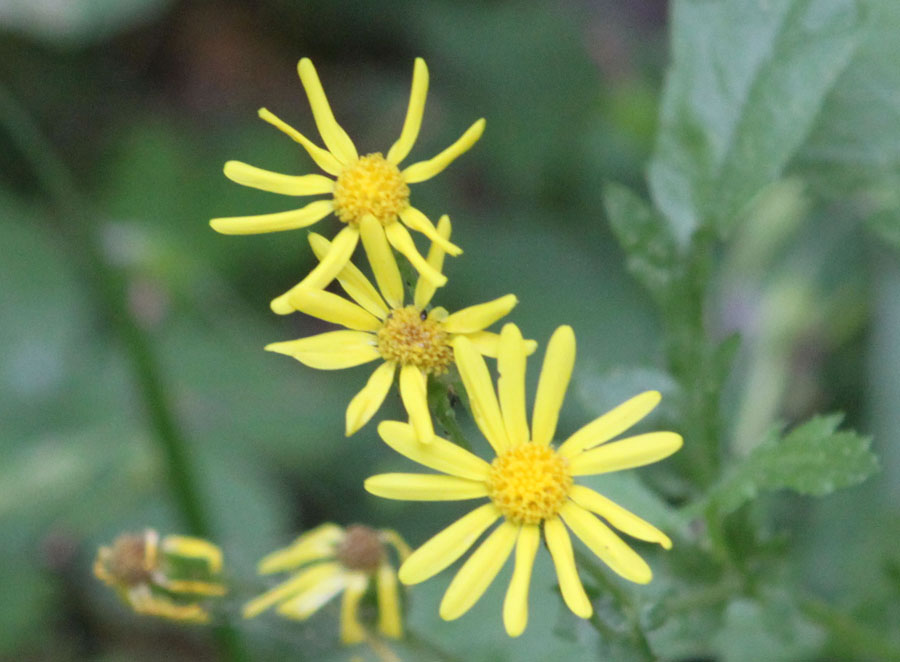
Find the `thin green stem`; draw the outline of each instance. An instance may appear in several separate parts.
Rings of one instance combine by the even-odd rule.
[[[122,274],[110,265],[92,237],[92,222],[97,216],[86,198],[82,196],[69,170],[31,117],[6,88],[0,85],[0,124],[31,167],[36,178],[51,199],[59,222],[58,231],[65,236],[78,267],[88,283],[97,307],[114,328],[131,362],[133,375],[155,439],[165,459],[166,473],[177,508],[190,532],[200,537],[211,538],[211,527],[197,488],[196,471],[192,463],[185,438],[178,426],[166,397],[158,361],[148,338],[127,307],[126,281]],[[235,631],[226,625],[215,628],[216,639],[224,655],[235,662],[246,658]]]
[[[809,598],[800,601],[800,607],[807,616],[822,625],[830,634],[833,642],[839,642],[843,650],[852,655],[854,659],[889,660],[900,660],[900,641],[886,638],[883,632],[871,626],[861,623],[836,607],[818,599]]]

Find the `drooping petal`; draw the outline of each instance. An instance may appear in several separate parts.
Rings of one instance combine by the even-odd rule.
[[[335,576],[341,572],[341,565],[336,562],[316,564],[303,570],[291,578],[245,604],[242,610],[243,617],[248,619],[256,616],[277,603],[287,600]]]
[[[387,160],[394,164],[398,164],[408,155],[416,140],[419,132],[423,116],[428,87],[429,76],[427,66],[422,58],[416,58],[414,66],[409,103],[403,126],[398,140],[392,145],[387,154]]]
[[[652,571],[645,561],[612,531],[596,517],[586,510],[573,502],[569,501],[560,509],[559,514],[574,534],[586,544],[591,551],[615,572],[629,581],[642,584],[650,583],[652,576]]]
[[[473,553],[467,560],[451,582],[440,604],[439,613],[444,620],[453,620],[460,617],[476,603],[507,561],[515,543],[520,526],[504,520]]]
[[[523,525],[520,530],[516,546],[515,566],[512,578],[505,597],[503,608],[503,617],[505,628],[509,636],[516,637],[523,633],[527,625],[528,615],[528,593],[535,557],[540,541],[540,527],[536,525]]]
[[[538,384],[534,405],[532,427],[532,440],[540,444],[548,444],[553,440],[559,415],[574,365],[576,344],[573,330],[569,325],[563,325],[556,329],[548,344]]]
[[[363,364],[381,357],[375,344],[373,335],[363,331],[339,330],[320,334],[297,340],[272,343],[266,346],[266,350],[288,355],[310,367],[327,370],[348,368]]]
[[[477,351],[472,343],[464,336],[458,336],[453,340],[455,362],[468,395],[474,420],[485,437],[498,455],[508,449],[510,445],[505,429],[499,406],[485,361]]]
[[[289,300],[292,306],[298,311],[325,321],[341,325],[349,329],[361,331],[377,331],[381,326],[381,321],[356,304],[330,292],[305,288],[301,288],[292,291]]]
[[[517,296],[509,294],[491,301],[467,307],[449,315],[444,322],[445,329],[451,333],[472,333],[481,331],[506,315],[515,307],[518,302]]]
[[[377,626],[380,632],[387,637],[397,639],[403,637],[403,625],[401,616],[399,595],[396,572],[389,563],[382,563],[377,570],[376,579],[376,595],[378,610],[378,622]]]
[[[384,362],[373,372],[364,388],[351,400],[346,411],[345,422],[345,431],[346,437],[354,434],[367,423],[378,410],[384,401],[392,384],[397,364],[393,362]]]
[[[337,274],[337,279],[347,294],[362,307],[380,319],[385,319],[389,313],[389,309],[376,289],[365,275],[351,262],[347,262],[343,269]],[[321,261],[327,256],[333,244],[324,237],[314,232],[310,232],[307,237],[311,247],[317,259]]]
[[[424,213],[412,206],[409,206],[399,213],[401,220],[412,230],[420,232],[436,245],[452,256],[457,256],[462,254],[462,249],[449,241],[449,231],[445,237],[438,231]]]
[[[427,400],[427,376],[419,367],[412,365],[402,365],[400,373],[399,385],[401,398],[419,442],[423,444],[429,444],[434,436],[434,432]]]
[[[224,173],[226,177],[238,184],[270,192],[294,196],[304,196],[331,193],[334,188],[334,180],[319,174],[311,174],[299,176],[287,175],[266,170],[238,161],[232,160],[227,162],[224,167]]]
[[[276,610],[282,616],[298,620],[306,620],[345,588],[350,575],[346,570],[340,569],[331,576],[322,580],[317,584],[308,588],[301,593],[281,603]]]
[[[340,627],[340,637],[343,644],[350,645],[364,641],[366,637],[366,632],[358,617],[358,610],[359,604],[368,587],[368,579],[366,575],[360,572],[347,573],[341,606]]]
[[[436,290],[435,285],[428,280],[421,277],[417,279],[414,295],[414,303],[418,308],[423,309],[429,304]],[[433,242],[430,248],[426,259],[428,263],[436,272],[442,272],[443,265],[445,254],[445,250],[438,244]],[[448,240],[451,233],[451,224],[448,215],[442,215],[438,222],[437,231],[438,235]]]
[[[380,529],[379,533],[382,541],[393,546],[401,563],[409,557],[412,551],[408,544],[405,541],[397,532],[391,529]]]
[[[412,426],[398,421],[383,421],[378,426],[378,432],[383,441],[396,451],[410,459],[426,467],[457,477],[485,481],[490,471],[490,464],[467,450],[438,436],[433,437],[431,443],[424,445],[420,443]]]
[[[569,535],[558,516],[544,521],[544,531],[546,542],[555,566],[561,593],[566,604],[573,613],[582,618],[588,618],[593,614],[593,609],[578,575],[572,545]]]
[[[446,284],[447,278],[426,261],[421,255],[408,231],[400,222],[393,222],[384,227],[384,232],[390,244],[410,262],[422,278],[429,280],[435,287],[440,287]]]
[[[457,141],[434,157],[428,160],[415,163],[404,169],[401,173],[405,181],[410,184],[425,181],[440,173],[453,161],[473,146],[482,135],[485,125],[485,121],[483,118],[476,121]]]
[[[663,431],[647,433],[605,444],[599,447],[584,452],[570,459],[570,469],[573,476],[605,473],[647,465],[665,458],[679,450],[683,444],[682,436],[672,432]]]
[[[206,563],[211,573],[217,573],[221,571],[223,563],[223,555],[221,549],[216,545],[206,540],[190,536],[168,535],[162,539],[161,547],[164,554],[173,554],[183,558],[191,558],[200,560]]]
[[[345,166],[357,160],[358,154],[353,142],[343,129],[336,122],[313,64],[308,58],[302,58],[298,64],[298,73],[310,104],[316,124],[323,141],[333,155]]]
[[[259,117],[280,130],[290,137],[304,148],[316,164],[324,171],[332,175],[338,175],[344,168],[333,154],[313,143],[302,134],[265,108],[261,108],[258,112]]]
[[[390,307],[394,309],[402,307],[403,303],[403,283],[396,260],[385,235],[384,227],[370,215],[366,215],[361,220],[359,226],[363,244],[379,289]]]
[[[503,419],[507,435],[514,445],[526,442],[530,438],[527,422],[525,390],[526,357],[524,341],[516,324],[508,323],[501,330],[498,357],[498,394]]]
[[[579,429],[560,446],[557,452],[564,457],[571,458],[586,449],[592,448],[606,442],[634,425],[652,411],[657,405],[662,397],[658,391],[647,391],[628,400]]]
[[[657,543],[666,549],[671,549],[672,543],[668,536],[656,527],[604,496],[591,489],[581,485],[573,485],[569,492],[569,496],[575,503],[605,519],[610,525],[631,536],[648,542]]]
[[[261,559],[258,565],[258,573],[267,574],[294,569],[313,560],[318,560],[334,555],[335,547],[344,536],[344,530],[335,524],[325,523],[307,532],[299,537],[289,546],[271,553]]]
[[[333,211],[333,200],[316,200],[299,209],[260,215],[215,218],[210,220],[210,227],[220,233],[230,235],[240,235],[257,234],[290,230],[309,226],[317,222]]]
[[[366,490],[377,496],[392,499],[412,501],[446,501],[470,499],[487,496],[487,488],[484,482],[471,480],[452,476],[398,473],[378,474],[365,480],[364,486]]]

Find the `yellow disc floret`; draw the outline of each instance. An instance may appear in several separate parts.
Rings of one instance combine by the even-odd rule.
[[[453,351],[449,343],[449,334],[445,331],[441,322],[424,316],[422,312],[414,306],[408,306],[404,308],[393,310],[377,333],[378,348],[385,361],[394,361],[402,365],[414,365],[431,374],[440,374],[446,371],[453,359]]]
[[[568,469],[568,462],[550,447],[529,442],[518,446],[499,455],[492,464],[488,482],[489,496],[508,521],[519,524],[536,524],[555,515],[565,502],[573,481]]]
[[[335,213],[341,221],[351,224],[358,224],[365,215],[371,215],[384,226],[396,220],[398,214],[408,206],[410,191],[397,166],[384,158],[379,152],[362,157],[338,175],[333,193]]]

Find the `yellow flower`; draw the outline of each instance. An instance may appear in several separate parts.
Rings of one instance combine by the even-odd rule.
[[[555,449],[551,444],[575,358],[575,339],[571,327],[559,326],[548,345],[537,389],[530,430],[525,416],[525,348],[518,327],[509,323],[502,329],[498,360],[499,377],[496,396],[484,361],[466,337],[454,340],[456,358],[477,425],[496,453],[492,464],[445,440],[436,437],[428,447],[416,443],[411,426],[395,421],[381,422],[378,431],[384,441],[398,452],[423,465],[448,475],[384,473],[365,480],[367,491],[386,498],[419,501],[472,499],[486,497],[490,500],[433,537],[414,552],[399,569],[400,581],[414,585],[435,575],[461,557],[496,520],[504,520],[469,557],[448,587],[440,606],[440,615],[448,621],[460,617],[479,599],[515,549],[515,567],[503,606],[504,625],[510,637],[523,633],[527,623],[527,600],[531,571],[542,533],[552,557],[564,601],[576,615],[588,619],[593,609],[578,576],[567,527],[616,573],[635,583],[649,583],[652,573],[645,561],[611,530],[610,525],[633,537],[671,548],[671,541],[663,532],[596,492],[573,481],[575,477],[621,470],[653,463],[679,450],[683,439],[673,432],[653,432],[606,443],[647,415],[661,399],[659,393],[650,391],[640,394],[581,428]]]
[[[243,610],[244,618],[252,618],[277,604],[279,615],[299,620],[307,619],[338,594],[343,592],[341,611],[341,641],[346,644],[358,643],[366,638],[366,631],[359,619],[359,606],[374,578],[378,613],[377,628],[386,637],[401,638],[403,629],[396,573],[389,557],[387,545],[394,547],[400,562],[409,555],[409,547],[395,531],[377,530],[361,525],[353,525],[344,529],[329,522],[302,535],[290,546],[272,553],[259,562],[259,572],[263,574],[297,570],[292,577],[246,604]]]
[[[420,275],[414,294],[414,304],[405,305],[402,278],[386,244],[370,254],[372,267],[381,294],[352,262],[345,265],[337,278],[352,301],[326,291],[308,288],[302,283],[272,302],[273,309],[295,310],[344,326],[346,330],[332,331],[297,340],[273,343],[265,349],[291,356],[308,366],[325,370],[349,368],[380,359],[384,362],[373,372],[366,385],[351,401],[346,412],[346,435],[351,435],[367,423],[380,407],[398,373],[401,399],[420,440],[427,444],[434,433],[427,401],[428,374],[442,374],[453,362],[452,341],[458,337],[466,337],[486,356],[496,356],[500,335],[483,330],[510,312],[518,300],[511,294],[451,313],[440,307],[425,311],[435,291],[433,283]],[[445,244],[451,233],[451,221],[445,216],[439,220],[437,232],[442,241],[432,243],[427,262],[439,274],[443,264]],[[334,244],[313,232],[308,236],[314,253],[323,261],[334,249]],[[537,347],[533,341],[525,341],[531,352]]]
[[[95,576],[116,590],[122,599],[138,613],[186,622],[209,623],[210,617],[206,609],[197,602],[197,597],[223,596],[227,589],[216,579],[222,568],[222,553],[218,547],[205,540],[184,536],[168,535],[160,541],[157,531],[148,529],[141,534],[125,534],[118,537],[110,547],[100,547],[93,568]]]
[[[297,210],[262,215],[211,219],[212,229],[225,234],[252,234],[294,229],[312,225],[332,212],[346,225],[334,239],[334,249],[307,278],[306,284],[313,288],[325,287],[346,264],[361,237],[365,250],[370,254],[387,241],[435,286],[444,285],[446,278],[431,268],[419,253],[407,228],[420,232],[433,241],[443,242],[446,251],[452,255],[462,253],[459,248],[440,238],[430,220],[409,202],[409,185],[427,180],[438,174],[479,139],[484,129],[485,119],[479,119],[453,144],[432,158],[399,169],[399,164],[409,153],[419,133],[428,85],[428,69],[420,57],[415,62],[409,105],[400,136],[384,157],[380,152],[360,157],[353,142],[335,120],[312,62],[305,57],[298,64],[299,77],[307,95],[318,130],[327,149],[322,149],[264,108],[259,111],[260,117],[285,133],[301,145],[320,168],[335,179],[319,174],[297,176],[275,173],[236,161],[226,162],[224,174],[238,184],[290,196],[331,195],[330,199],[316,200]]]

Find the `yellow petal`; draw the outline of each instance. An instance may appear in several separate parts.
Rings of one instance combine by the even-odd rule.
[[[433,244],[452,256],[457,256],[462,253],[462,249],[449,241],[448,237],[443,236],[434,226],[424,213],[414,207],[409,206],[399,213],[402,222],[406,224],[409,229],[420,232],[428,238]]]
[[[630,399],[589,423],[577,431],[559,447],[558,453],[570,459],[586,449],[592,448],[606,442],[632,426],[642,419],[654,409],[661,399],[661,395],[656,391],[647,391]]]
[[[390,244],[410,262],[422,278],[429,280],[435,287],[440,287],[447,283],[447,278],[426,261],[418,251],[412,238],[404,226],[398,222],[393,222],[384,227],[384,232]]]
[[[519,526],[503,521],[467,560],[451,582],[440,604],[439,613],[444,620],[453,620],[461,616],[472,607],[483,594],[508,559],[517,538]]]
[[[587,596],[577,572],[572,545],[569,535],[558,516],[544,521],[544,531],[546,542],[555,566],[561,593],[566,604],[573,613],[582,618],[589,618],[593,612],[591,603]]]
[[[376,593],[378,609],[378,630],[388,638],[398,639],[403,636],[403,629],[396,573],[389,563],[382,563],[377,570],[376,579]]]
[[[532,430],[532,439],[537,443],[548,445],[553,439],[560,411],[572,372],[575,356],[575,337],[571,326],[563,325],[554,332],[548,344],[537,389],[533,413]]]
[[[337,279],[347,294],[363,308],[382,320],[387,317],[389,310],[378,292],[366,276],[351,262],[347,262],[343,269],[337,275]],[[321,261],[327,256],[331,249],[332,243],[324,237],[314,232],[310,232],[307,237],[311,247],[317,259]]]
[[[406,182],[410,184],[425,181],[440,173],[453,161],[472,147],[482,135],[486,122],[483,118],[476,121],[457,141],[434,157],[426,161],[422,161],[411,165],[404,169],[401,174]]]
[[[465,335],[477,350],[479,354],[492,358],[497,358],[499,354],[500,340],[500,334],[486,331],[481,331]]]
[[[610,529],[597,518],[586,510],[570,501],[563,505],[558,514],[577,537],[589,547],[593,553],[611,568],[616,573],[632,582],[643,584],[649,583],[652,578],[652,571],[645,561],[624,542]]]
[[[399,385],[401,398],[417,437],[420,443],[429,444],[434,436],[434,432],[427,400],[427,377],[418,366],[410,365],[402,365],[400,372]]]
[[[490,471],[490,464],[468,451],[438,436],[434,436],[429,444],[423,445],[419,441],[413,426],[397,421],[383,421],[378,426],[378,432],[381,437],[391,448],[410,459],[426,467],[457,477],[483,481],[487,478]]]
[[[323,171],[336,176],[342,172],[343,166],[331,153],[314,144],[302,134],[266,109],[262,108],[258,112],[260,118],[276,127],[301,145],[307,152],[313,160]]]
[[[332,523],[327,523],[319,526],[298,537],[290,546],[271,553],[264,557],[258,564],[258,573],[267,574],[294,569],[311,561],[325,558],[334,555],[336,546],[345,534],[342,528]]]
[[[421,277],[417,279],[414,297],[414,303],[418,308],[423,309],[429,304],[436,290],[435,285],[428,280]],[[439,244],[432,242],[426,260],[431,267],[438,272],[442,272],[445,251]],[[439,220],[437,228],[438,235],[448,240],[451,233],[451,224],[448,215],[443,215]],[[403,215],[401,212],[401,219]]]
[[[266,350],[288,355],[310,367],[327,370],[342,369],[364,364],[380,357],[373,335],[365,332],[346,330],[341,330],[321,334],[297,340],[273,343],[266,346]]]
[[[333,155],[345,166],[357,160],[358,154],[353,142],[343,129],[336,122],[313,64],[308,58],[302,58],[298,64],[298,73],[308,98],[315,122],[323,141]]]
[[[584,486],[575,485],[570,488],[569,496],[574,502],[586,509],[600,516],[614,527],[631,536],[645,541],[659,544],[666,549],[671,549],[672,543],[668,536],[653,525],[602,495]]]
[[[341,325],[347,328],[360,331],[376,331],[381,328],[382,324],[380,320],[359,306],[333,293],[317,289],[299,288],[291,291],[289,298],[290,304],[298,311],[325,321]]]
[[[400,136],[387,153],[387,160],[394,164],[398,164],[408,155],[416,140],[419,132],[423,116],[428,87],[429,76],[427,66],[422,58],[416,58],[414,66],[410,97],[406,115]]]
[[[533,566],[540,539],[540,528],[536,525],[522,525],[516,546],[515,567],[512,578],[505,597],[503,608],[503,618],[505,627],[509,636],[516,637],[523,633],[527,625],[528,615],[528,593]]]
[[[476,350],[473,344],[464,336],[458,336],[453,340],[455,362],[469,398],[473,418],[481,431],[498,455],[508,449],[510,445],[505,429],[499,406],[485,361]]]
[[[317,564],[303,570],[287,581],[280,584],[263,594],[246,603],[243,608],[242,613],[244,618],[253,618],[272,606],[299,594],[340,572],[341,568],[340,564],[335,562]]]
[[[402,278],[393,253],[388,243],[383,226],[370,215],[366,215],[360,220],[359,228],[362,238],[363,245],[378,286],[389,306],[394,309],[402,307],[404,294]]]
[[[379,532],[382,541],[391,545],[394,547],[401,562],[405,561],[411,553],[411,549],[404,539],[395,531],[391,529],[380,529]]]
[[[324,289],[347,265],[359,239],[358,230],[349,226],[341,230],[331,244],[331,249],[315,268],[299,283],[288,291],[270,302],[271,309],[278,314],[289,314],[295,311],[290,302],[290,297],[293,292],[302,289]]]
[[[399,571],[400,581],[408,585],[420,583],[439,573],[459,558],[469,549],[488,527],[496,521],[501,515],[499,511],[491,502],[470,512],[434,536],[411,554],[402,565]]]
[[[395,362],[384,362],[372,373],[365,386],[351,401],[346,411],[345,422],[345,432],[346,436],[352,435],[366,424],[378,410],[382,404],[393,382],[396,366]]]
[[[358,617],[358,610],[359,604],[368,587],[368,580],[365,574],[355,572],[347,574],[346,583],[342,599],[340,623],[340,637],[343,644],[350,645],[362,642],[366,637],[366,632]]]
[[[332,192],[334,188],[334,180],[319,174],[296,176],[282,174],[255,167],[239,161],[227,161],[224,167],[224,175],[236,183],[261,190],[285,195],[300,196],[323,194]]]
[[[301,593],[282,602],[276,610],[282,616],[302,621],[312,615],[344,589],[347,583],[349,574],[342,568],[331,576],[322,580]]]
[[[193,537],[177,535],[166,535],[161,542],[162,550],[165,554],[169,554],[184,558],[191,558],[200,560],[206,563],[211,573],[217,573],[221,571],[223,563],[223,556],[220,548],[207,540]]]
[[[218,583],[192,580],[173,580],[166,578],[155,581],[155,583],[169,592],[175,593],[190,594],[208,596],[224,596],[227,592],[226,587]]]
[[[570,469],[573,476],[605,473],[647,465],[665,458],[679,450],[683,443],[682,436],[672,432],[653,432],[626,438],[586,451],[570,459]]]
[[[210,220],[210,226],[216,231],[223,234],[236,235],[258,234],[290,230],[309,226],[317,222],[333,211],[333,202],[329,200],[316,200],[299,209],[260,215],[216,218]]]
[[[518,301],[515,295],[509,294],[494,300],[462,309],[450,315],[444,322],[445,329],[451,333],[472,333],[481,331],[506,315],[515,307]]]
[[[487,488],[483,482],[451,476],[420,474],[389,473],[369,477],[364,484],[365,489],[371,493],[384,498],[412,501],[443,501],[471,499],[487,496]]]
[[[498,357],[498,395],[504,424],[508,437],[514,445],[528,441],[530,437],[527,422],[525,392],[526,355],[524,341],[516,324],[507,323],[502,329]]]

